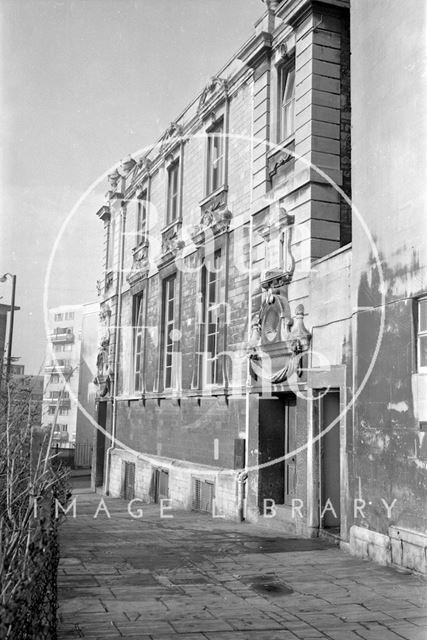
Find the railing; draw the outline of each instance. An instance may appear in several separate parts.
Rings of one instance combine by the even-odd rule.
[[[90,468],[92,463],[92,452],[93,448],[91,443],[88,442],[84,443],[76,443],[75,448],[74,466],[77,467]]]
[[[52,448],[53,452],[58,459],[68,466],[75,468],[90,468],[92,463],[92,454],[93,448],[90,442],[72,444],[72,443],[67,444],[61,440],[62,432],[54,432],[54,442]]]
[[[43,400],[45,404],[55,406],[55,407],[59,404],[60,408],[66,409],[70,409],[71,407],[71,401],[70,399],[58,398],[44,398],[44,400]]]
[[[64,332],[62,333],[53,333],[49,334],[49,340],[53,343],[70,343],[74,342],[75,338],[74,333]]]
[[[72,374],[73,369],[70,363],[62,360],[58,360],[57,362],[51,362],[45,366],[45,372],[48,373],[61,372],[64,376]]]

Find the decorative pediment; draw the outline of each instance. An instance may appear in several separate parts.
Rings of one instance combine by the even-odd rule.
[[[170,147],[177,143],[181,138],[183,134],[183,127],[179,124],[175,122],[171,122],[165,132],[160,142],[160,151],[164,152]]]
[[[133,260],[131,269],[127,275],[126,278],[129,284],[134,284],[138,280],[147,277],[149,271],[148,250],[149,244],[148,240],[145,240],[133,249]]]
[[[166,263],[176,258],[180,251],[184,248],[185,244],[181,237],[181,223],[176,223],[168,228],[162,233],[161,256],[158,267],[161,267]]]
[[[194,226],[191,233],[191,237],[196,246],[204,243],[206,231],[210,231],[211,234],[218,235],[227,231],[229,227],[232,216],[231,212],[227,209],[227,189],[223,190],[202,203],[201,208],[201,214],[200,223]]]
[[[228,84],[227,80],[218,76],[212,76],[201,95],[198,106],[198,114],[201,115],[212,106],[212,104],[220,98],[227,98]]]

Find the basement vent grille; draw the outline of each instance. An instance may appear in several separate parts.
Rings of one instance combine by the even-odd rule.
[[[192,482],[192,510],[197,511],[211,513],[213,509],[214,487],[214,482],[204,481],[193,477]]]

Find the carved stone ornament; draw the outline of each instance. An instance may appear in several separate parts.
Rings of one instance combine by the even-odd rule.
[[[198,113],[201,117],[212,105],[212,103],[221,97],[227,97],[228,85],[227,80],[218,76],[212,76],[210,79],[201,95],[198,106]]]
[[[218,235],[227,231],[229,228],[232,215],[227,206],[227,192],[224,188],[220,193],[216,194],[201,206],[201,215],[200,224],[194,226],[191,233],[191,237],[196,246],[203,244],[205,240],[207,230],[213,235]]]
[[[109,288],[112,284],[113,283],[114,275],[113,271],[110,271],[105,274],[105,290]]]
[[[270,180],[278,173],[279,169],[289,163],[295,156],[290,152],[290,149],[280,149],[275,153],[269,156],[267,164],[267,168]]]
[[[280,2],[280,0],[262,0],[266,5],[268,10],[275,12]]]
[[[138,161],[137,165],[139,169],[147,172],[148,173],[150,172],[152,164],[152,161],[146,156],[142,156]]]
[[[165,150],[177,143],[182,138],[183,132],[183,127],[175,122],[171,122],[165,132],[160,142],[160,151],[165,153]]]
[[[294,319],[292,317],[289,303],[284,291],[284,287],[275,288],[271,287],[265,294],[259,314],[255,315],[252,322],[252,329],[248,355],[250,360],[250,368],[252,376],[256,379],[260,377],[269,381],[273,384],[279,384],[284,382],[293,374],[301,375],[301,356],[309,350],[311,339],[311,335],[304,325],[304,308],[301,304],[296,307]]]
[[[130,156],[132,155],[127,155],[121,162],[121,168],[124,173],[127,174],[134,169],[136,165],[136,161]]]
[[[97,373],[93,383],[99,387],[98,392],[98,397],[105,397],[110,390],[111,384],[111,375],[112,371],[109,360],[110,340],[110,330],[111,310],[108,304],[101,304],[100,313],[99,315],[100,321],[99,333],[100,337],[98,352],[96,361]]]
[[[161,254],[160,264],[164,264],[164,263],[174,259],[178,254],[185,246],[185,242],[181,239],[180,226],[175,224],[167,229],[162,233],[162,237]]]
[[[106,303],[102,303],[101,306],[100,310],[99,315],[100,322],[107,326],[108,325],[109,327],[109,320],[111,316],[111,310],[110,306]]]
[[[295,267],[295,260],[292,251],[292,246],[293,226],[295,219],[293,215],[287,213],[283,207],[280,207],[280,213],[278,218],[274,223],[270,224],[266,223],[258,228],[257,232],[263,239],[265,243],[265,263],[266,267],[261,276],[261,284],[264,290],[274,287],[277,288],[290,283],[292,279]]]
[[[111,193],[116,193],[117,191],[118,183],[121,178],[120,174],[119,173],[116,168],[114,172],[107,177],[109,185],[109,189]]]
[[[133,249],[133,260],[131,269],[127,275],[126,278],[129,284],[134,284],[138,280],[142,278],[147,277],[149,269],[148,252],[149,243],[148,240],[145,240]]]

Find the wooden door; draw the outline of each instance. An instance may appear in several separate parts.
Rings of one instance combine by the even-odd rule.
[[[320,475],[321,489],[320,494],[321,498],[320,513],[324,512],[321,522],[322,528],[329,529],[334,529],[339,528],[340,524],[340,426],[339,421],[323,435],[320,441]],[[338,392],[329,392],[321,399],[320,414],[320,426],[322,431],[326,430],[338,416],[340,411],[340,400]],[[325,505],[333,507],[333,511],[329,508],[325,509]]]
[[[125,462],[124,479],[124,489],[123,493],[126,500],[133,500],[135,496],[135,463],[129,462]]]

